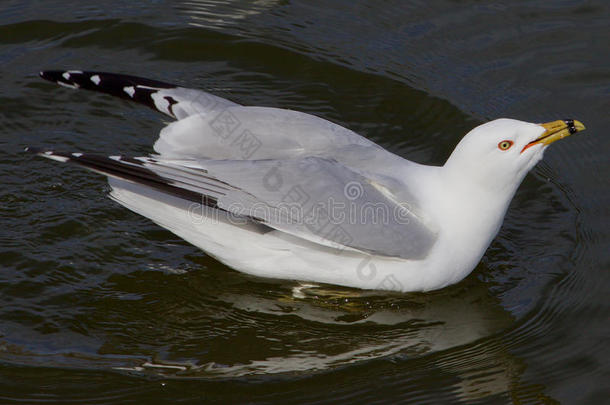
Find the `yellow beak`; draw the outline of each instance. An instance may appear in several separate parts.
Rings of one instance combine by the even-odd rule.
[[[525,151],[528,147],[538,144],[548,145],[558,140],[569,136],[577,132],[585,130],[585,126],[579,121],[570,119],[560,120],[540,124],[546,131],[539,137],[525,146],[521,152]]]

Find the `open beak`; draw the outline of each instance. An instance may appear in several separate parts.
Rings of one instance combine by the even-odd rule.
[[[538,124],[546,130],[540,137],[529,143],[522,149],[521,154],[528,148],[537,144],[548,145],[558,140],[569,136],[577,132],[585,130],[585,126],[579,121],[571,119],[564,120],[559,120],[541,124]]]

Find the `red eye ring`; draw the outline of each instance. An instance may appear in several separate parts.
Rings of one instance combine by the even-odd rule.
[[[509,150],[512,146],[514,142],[510,140],[505,140],[498,143],[498,148],[503,151]]]

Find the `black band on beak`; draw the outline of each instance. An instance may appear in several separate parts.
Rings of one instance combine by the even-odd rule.
[[[574,121],[573,119],[565,119],[567,120],[563,120],[567,126],[570,134],[571,135],[577,132],[577,129],[575,128]]]

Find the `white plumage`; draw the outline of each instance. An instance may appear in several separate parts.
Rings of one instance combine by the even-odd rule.
[[[317,117],[294,111],[261,107],[246,107],[204,92],[137,77],[96,72],[41,72],[41,77],[69,87],[96,90],[141,103],[178,119],[164,128],[154,146],[157,155],[139,158],[111,157],[30,149],[51,159],[77,163],[110,177],[111,197],[122,205],[150,219],[237,270],[259,276],[328,283],[361,288],[405,291],[432,290],[457,282],[472,271],[499,229],[510,201],[526,173],[541,159],[547,144],[584,128],[578,121],[568,120],[539,125],[504,118],[477,127],[464,137],[444,166],[436,167],[413,163],[393,154],[352,131]]]

